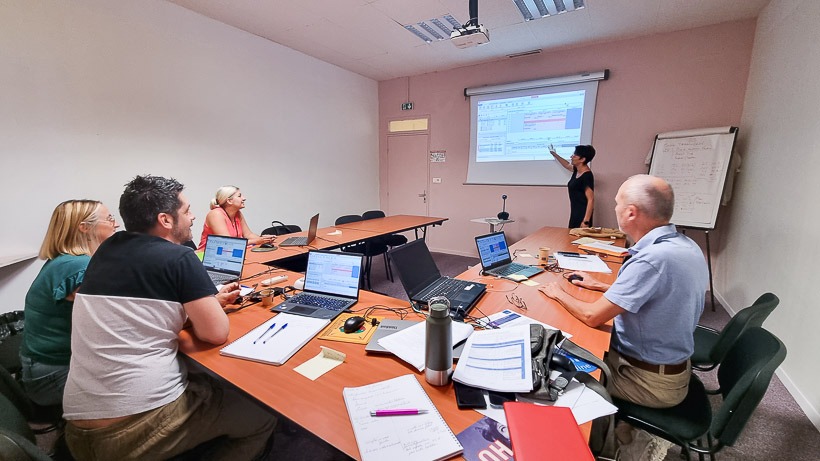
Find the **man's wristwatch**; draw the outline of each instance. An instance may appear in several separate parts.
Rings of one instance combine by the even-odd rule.
[[[591,221],[584,221],[583,223],[584,225],[591,226]]]

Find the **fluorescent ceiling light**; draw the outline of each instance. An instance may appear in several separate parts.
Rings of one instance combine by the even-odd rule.
[[[512,0],[525,21],[528,21],[554,15],[585,8],[584,0]]]
[[[411,25],[404,25],[403,27],[420,39],[427,43],[448,39],[454,27],[461,27],[461,25],[451,14],[447,14],[440,17],[422,21],[416,23]]]

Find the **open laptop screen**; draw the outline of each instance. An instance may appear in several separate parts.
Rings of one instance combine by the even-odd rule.
[[[511,259],[504,232],[498,232],[481,236],[475,238],[480,258],[482,263],[482,267],[486,269],[502,264],[511,262]]]
[[[215,235],[207,235],[206,245],[203,260],[203,264],[206,269],[220,272],[233,274],[239,277],[242,271],[247,242],[245,238],[239,238]]]
[[[399,272],[399,276],[406,291],[411,299],[435,281],[442,277],[435,262],[423,239],[417,239],[390,251],[390,259],[394,261],[394,266]]]
[[[348,254],[336,252],[310,251],[308,257],[308,263],[305,278],[304,290],[308,292],[316,292],[347,297],[358,297],[358,293],[363,261],[363,257],[358,254]]]

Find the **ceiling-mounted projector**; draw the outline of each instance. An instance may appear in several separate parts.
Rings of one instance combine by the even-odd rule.
[[[489,42],[489,33],[485,26],[481,25],[474,25],[470,24],[462,27],[456,28],[453,30],[450,37],[453,44],[460,49],[481,45]]]

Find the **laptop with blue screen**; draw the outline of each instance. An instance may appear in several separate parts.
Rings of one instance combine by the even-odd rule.
[[[272,311],[325,319],[333,319],[358,301],[359,289],[361,281],[364,257],[360,254],[313,250],[309,252],[304,287],[302,292],[273,307]]]
[[[477,247],[483,271],[487,274],[507,278],[514,280],[520,277],[531,277],[544,271],[543,269],[513,262],[512,261],[504,232],[497,232],[489,234],[475,237]]]
[[[215,285],[220,285],[236,281],[240,279],[243,268],[247,244],[248,239],[216,235],[208,235],[203,258],[203,264],[211,279]]]

